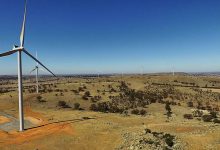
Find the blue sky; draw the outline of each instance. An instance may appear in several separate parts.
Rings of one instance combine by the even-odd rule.
[[[41,61],[57,74],[92,73],[98,72],[109,73],[131,73],[140,72],[141,68],[144,68],[144,72],[158,72],[171,71],[173,66],[176,71],[194,72],[207,71],[220,71],[220,15],[220,0],[28,0],[28,8],[25,46],[33,55],[37,51]],[[24,0],[0,0],[0,53],[11,49],[13,44],[19,44],[19,38],[23,14]],[[0,58],[0,74],[17,74],[17,54],[4,58]],[[28,74],[35,64],[31,59],[23,55],[23,70],[24,74]]]

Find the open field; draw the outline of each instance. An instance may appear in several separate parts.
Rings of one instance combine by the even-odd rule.
[[[22,133],[18,132],[18,110],[17,81],[12,79],[2,79],[0,83],[0,149],[7,150],[14,149],[19,150],[28,149],[49,150],[47,149],[59,150],[63,149],[90,150],[110,150],[114,149],[119,150],[153,149],[165,150],[173,149],[180,150],[205,149],[220,150],[220,118],[219,114],[220,104],[220,78],[212,76],[191,76],[184,74],[179,74],[174,76],[162,74],[156,75],[134,75],[116,76],[86,77],[61,77],[57,80],[49,77],[40,78],[40,94],[36,94],[35,90],[34,79],[26,77],[24,81],[24,102],[25,126],[26,130]]]

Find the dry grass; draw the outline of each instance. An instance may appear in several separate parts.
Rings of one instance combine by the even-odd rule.
[[[208,148],[219,149],[220,137],[218,133],[220,132],[220,127],[216,126],[212,123],[205,123],[196,119],[190,120],[183,119],[183,115],[187,113],[192,113],[191,108],[187,107],[186,103],[191,98],[198,93],[190,87],[186,87],[185,82],[193,83],[200,86],[197,90],[206,85],[210,86],[216,81],[215,87],[219,86],[218,82],[220,79],[211,77],[194,77],[182,75],[178,76],[163,75],[155,76],[151,75],[147,76],[135,76],[115,77],[90,78],[86,79],[78,78],[63,78],[59,81],[41,82],[41,84],[54,84],[50,87],[54,91],[40,94],[28,93],[27,89],[24,95],[25,101],[25,118],[37,126],[35,128],[29,129],[22,133],[13,131],[8,133],[0,130],[0,149],[60,149],[67,149],[71,148],[78,149],[102,149],[111,150],[119,146],[123,140],[122,135],[126,132],[134,132],[148,128],[157,131],[169,133],[177,136],[185,144],[185,149],[206,149]],[[89,107],[93,102],[90,100],[83,100],[82,97],[86,91],[90,92],[92,96],[102,96],[100,102],[110,100],[108,96],[114,96],[120,93],[117,88],[122,80],[129,84],[129,88],[137,90],[145,90],[145,86],[155,83],[174,85],[174,88],[181,93],[191,95],[187,99],[173,100],[180,103],[182,106],[170,105],[173,113],[171,118],[168,122],[166,115],[165,104],[154,103],[146,106],[147,115],[143,116],[131,115],[126,117],[120,114],[93,112],[89,111]],[[18,111],[17,92],[13,91],[8,93],[0,94],[0,111],[16,117],[18,117]],[[71,108],[61,109],[56,104],[61,100],[66,101],[69,106],[73,107],[74,102],[80,103],[80,108],[86,109],[83,111],[74,110]],[[214,101],[214,96],[204,94],[199,99],[205,103],[209,102],[214,105],[220,106],[220,101]],[[0,85],[0,88],[9,87],[16,87],[14,80],[6,85]],[[86,86],[85,92],[80,92],[76,94],[71,90],[78,90],[78,88]],[[4,117],[0,117],[0,124],[10,120]],[[38,102],[36,97],[40,95],[45,102]],[[33,85],[29,80],[25,80],[25,86]],[[109,91],[109,86],[113,87],[117,91],[110,93]],[[60,95],[61,92],[56,92],[55,89],[63,90],[63,96]],[[212,89],[213,92],[217,92],[219,89]],[[206,97],[210,97],[207,101]],[[179,83],[175,82],[176,79]]]

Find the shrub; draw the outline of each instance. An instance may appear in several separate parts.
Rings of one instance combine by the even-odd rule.
[[[185,114],[182,116],[186,119],[193,119],[193,115],[191,114]]]
[[[147,133],[151,133],[151,130],[147,128],[145,130],[146,135]]]
[[[171,111],[170,103],[168,102],[166,102],[165,108],[168,112],[172,112]]]
[[[95,111],[97,111],[97,107],[96,104],[91,104],[90,109],[90,110]]]
[[[80,104],[78,103],[74,103],[74,109],[78,110],[80,106]]]
[[[169,134],[166,134],[162,137],[165,138],[165,141],[168,146],[172,147],[174,144],[174,139],[175,137],[174,136]]]
[[[126,110],[124,110],[123,113],[125,116],[128,116],[128,111]]]
[[[88,100],[88,97],[84,95],[82,97],[83,100]]]
[[[93,96],[91,99],[91,102],[95,103],[96,102],[97,102]]]
[[[219,123],[220,125],[220,120],[215,118],[213,121],[215,123]]]
[[[66,103],[65,101],[58,101],[58,106],[64,108],[70,108]]]
[[[97,107],[97,111],[104,112],[105,112],[105,113],[109,111],[109,107],[107,102],[101,102],[103,103],[98,103]]]
[[[217,112],[213,111],[211,111],[210,114],[213,118],[217,118]]]
[[[38,103],[39,102],[45,102],[47,101],[43,100],[41,96],[37,96]]]
[[[38,101],[42,99],[42,97],[41,96],[37,96],[37,99]]]
[[[145,114],[146,116],[146,110],[142,109],[141,111],[140,109],[140,115],[144,116]]]
[[[212,115],[203,115],[202,118],[204,122],[211,122],[212,118],[213,119]]]
[[[139,114],[139,110],[138,109],[134,109],[130,112],[133,114],[139,115],[137,114]]]
[[[166,113],[168,120],[170,116],[171,117],[172,112],[171,109],[170,104],[171,103],[167,102],[166,101],[165,108],[167,111],[167,113]]]
[[[188,107],[193,107],[194,106],[192,101],[189,101],[187,104]]]
[[[90,95],[91,95],[89,91],[87,91],[83,94],[85,95],[83,96],[90,97]]]

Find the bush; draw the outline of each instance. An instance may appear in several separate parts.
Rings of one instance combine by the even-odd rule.
[[[82,97],[83,100],[88,100],[88,97],[84,95]]]
[[[215,118],[213,121],[215,123],[219,123],[220,125],[220,120]]]
[[[89,91],[87,91],[83,94],[85,95],[83,96],[90,97],[90,95],[91,95]]]
[[[168,102],[166,102],[165,108],[168,112],[172,112],[171,111],[170,103]]]
[[[38,101],[42,99],[42,96],[37,96],[37,99]]]
[[[151,133],[151,130],[147,128],[145,130],[146,135],[147,133]]]
[[[90,109],[90,110],[95,111],[97,111],[97,107],[96,104],[91,104]]]
[[[139,110],[138,109],[134,109],[130,112],[133,114],[139,115],[137,114],[139,114]]]
[[[202,118],[204,122],[211,122],[212,118],[213,119],[212,115],[203,115]]]
[[[165,138],[165,141],[168,146],[172,147],[174,144],[174,139],[175,137],[174,136],[169,134],[166,134],[162,137]]]
[[[38,103],[39,102],[45,102],[47,101],[43,100],[41,96],[37,96]]]
[[[191,114],[185,114],[182,116],[186,119],[193,119],[193,115]]]
[[[140,115],[144,116],[145,114],[146,116],[146,110],[142,109],[141,111],[140,109]]]
[[[192,101],[189,101],[187,104],[188,107],[193,107],[194,106]]]
[[[74,109],[78,110],[80,106],[80,104],[78,103],[74,103]]]
[[[58,101],[58,106],[64,108],[70,108],[66,103],[65,101]]]
[[[107,113],[109,110],[109,106],[107,102],[101,102],[103,103],[98,103],[97,107],[97,111],[102,112],[103,112]]]
[[[213,118],[217,118],[217,112],[213,111],[211,111],[210,114]]]
[[[167,113],[166,113],[168,120],[170,116],[171,117],[172,112],[171,109],[170,104],[171,103],[167,102],[166,101],[165,108],[167,111]]]

